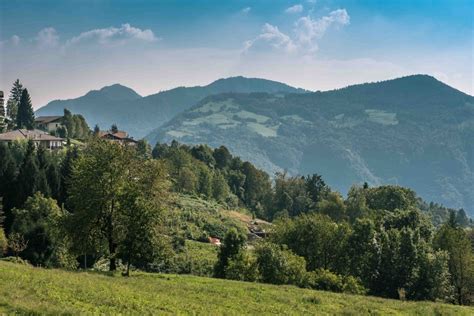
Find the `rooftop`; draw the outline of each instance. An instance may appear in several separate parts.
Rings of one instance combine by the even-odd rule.
[[[64,116],[38,116],[40,117],[36,117],[35,120],[36,123],[48,123],[53,122],[62,118]]]
[[[51,135],[46,132],[37,129],[31,130],[23,129],[14,130],[9,132],[0,134],[0,141],[9,141],[29,139],[36,141],[62,141],[63,139]]]

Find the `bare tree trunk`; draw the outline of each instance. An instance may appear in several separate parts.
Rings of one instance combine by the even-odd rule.
[[[129,277],[128,276],[130,275],[129,270],[130,272],[130,259],[127,263],[127,268],[125,276]]]
[[[111,271],[115,271],[117,268],[115,255],[116,246],[111,237],[109,240],[109,247],[110,263],[109,270]]]

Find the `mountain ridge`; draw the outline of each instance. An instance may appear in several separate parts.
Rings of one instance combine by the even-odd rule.
[[[388,183],[412,187],[426,200],[436,201],[452,207],[470,208],[474,201],[474,98],[451,87],[429,76],[419,75],[380,82],[357,85],[330,91],[299,94],[288,94],[279,97],[266,93],[239,94],[231,93],[209,96],[148,135],[147,139],[152,143],[156,141],[167,142],[175,139],[181,142],[193,144],[205,143],[215,147],[223,144],[242,158],[253,162],[270,173],[287,171],[292,174],[321,173],[330,185],[343,192],[347,192],[351,184],[367,182],[373,185]]]
[[[264,92],[301,93],[307,91],[302,89],[292,87],[283,83],[270,80],[238,76],[215,80],[206,86],[179,87],[142,97],[132,89],[119,84],[104,87],[98,90],[93,90],[77,98],[65,100],[55,100],[40,108],[36,111],[36,115],[61,115],[65,107],[74,113],[81,113],[91,126],[97,124],[103,128],[107,128],[113,124],[117,124],[120,128],[128,131],[132,136],[139,137],[144,136],[155,128],[170,120],[176,114],[192,106],[206,96],[226,92]]]

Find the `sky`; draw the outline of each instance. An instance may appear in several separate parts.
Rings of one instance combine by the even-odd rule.
[[[173,1],[117,0],[0,0],[0,90],[9,91],[14,80],[19,78],[31,94],[34,107],[38,108],[55,99],[75,98],[95,89],[116,83],[130,87],[144,96],[179,86],[205,85],[220,78],[240,75],[274,80],[310,90],[328,90],[358,83],[380,81],[417,73],[428,74],[468,94],[474,95],[474,24],[474,1],[468,0],[364,0],[305,0],[299,1],[259,0],[177,0]]]

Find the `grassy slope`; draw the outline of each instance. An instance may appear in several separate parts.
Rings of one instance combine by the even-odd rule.
[[[368,297],[346,295],[301,289],[289,286],[276,286],[187,276],[142,274],[136,274],[129,278],[95,273],[68,272],[60,270],[48,270],[0,261],[0,313],[29,313],[54,314],[65,313],[146,314],[168,313],[177,314],[332,314],[336,313],[355,314],[412,314],[427,315],[432,314],[455,315],[466,315],[474,313],[474,309],[424,302],[404,302]]]

